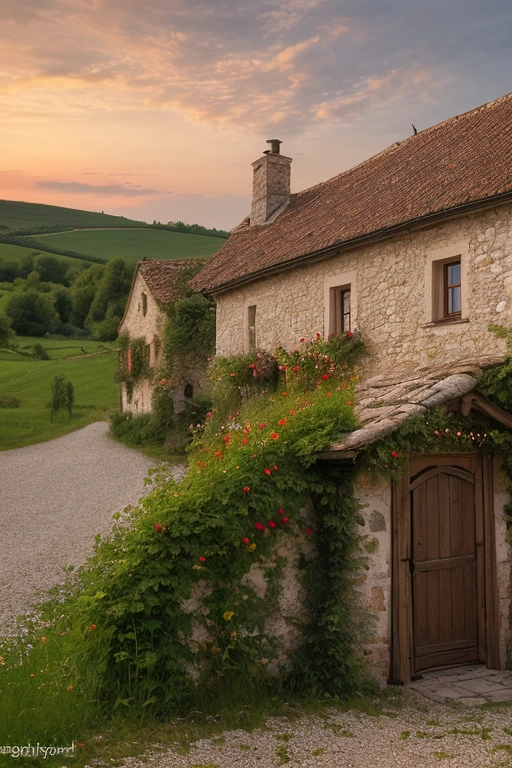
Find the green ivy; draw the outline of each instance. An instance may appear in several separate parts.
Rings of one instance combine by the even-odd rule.
[[[315,461],[315,454],[329,445],[339,433],[354,428],[352,371],[341,362],[319,370],[313,389],[307,392],[287,379],[288,363],[281,360],[281,370],[276,389],[251,396],[231,419],[216,427],[213,410],[204,429],[198,430],[191,450],[188,475],[179,485],[160,473],[154,490],[137,508],[123,513],[112,535],[99,543],[94,558],[80,576],[80,586],[63,611],[65,627],[80,638],[83,664],[94,664],[102,679],[100,698],[108,710],[129,704],[167,713],[191,705],[197,686],[209,688],[243,676],[249,692],[251,687],[270,684],[269,668],[279,653],[279,642],[265,632],[265,621],[277,600],[286,559],[277,550],[285,538],[313,543],[319,555],[314,562],[304,561],[303,576],[312,585],[311,618],[300,663],[306,675],[300,689],[346,696],[367,684],[361,652],[362,625],[357,612],[350,574],[359,564],[358,509],[349,485],[332,474]],[[247,576],[258,566],[267,587],[263,595]],[[314,496],[318,512],[304,510],[304,499]],[[258,357],[256,352],[247,369],[252,377]],[[297,678],[287,682],[297,688]]]

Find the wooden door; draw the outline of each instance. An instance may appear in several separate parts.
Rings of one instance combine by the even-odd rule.
[[[414,663],[414,672],[434,667],[480,661],[478,640],[477,529],[475,498],[475,479],[473,473],[457,467],[444,466],[432,468],[422,473],[411,484],[411,557]]]

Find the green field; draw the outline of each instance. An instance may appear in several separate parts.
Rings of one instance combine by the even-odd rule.
[[[26,230],[41,231],[49,227],[60,227],[72,229],[76,228],[103,227],[115,228],[140,227],[142,222],[134,221],[121,216],[114,216],[97,212],[93,212],[34,203],[0,200],[0,230],[7,234],[13,231]]]
[[[0,398],[13,395],[21,402],[18,408],[0,408],[0,450],[16,448],[49,440],[83,427],[95,421],[105,420],[109,412],[117,407],[117,386],[114,380],[117,363],[117,354],[113,344],[104,345],[98,342],[64,340],[53,338],[37,339],[25,337],[17,339],[20,348],[32,348],[35,343],[41,344],[52,358],[47,361],[37,360],[6,350],[0,350]],[[55,375],[63,375],[74,384],[75,404],[71,420],[66,413],[59,412],[54,421],[50,423],[50,411],[47,406],[51,398],[51,386]]]
[[[38,251],[33,247],[24,247],[0,242],[0,260],[8,262],[16,262],[21,261],[24,257],[32,255],[35,253],[43,253]],[[56,258],[65,261],[68,265],[71,271],[76,272],[80,271],[82,268],[90,266],[90,262],[88,261],[77,258],[55,254]]]
[[[63,250],[69,250],[86,255],[109,259],[119,257],[124,258],[126,262],[134,265],[143,258],[154,259],[198,259],[208,257],[217,251],[225,241],[221,238],[181,233],[170,231],[147,228],[126,230],[111,230],[107,229],[78,231],[44,235],[31,238],[48,246]]]

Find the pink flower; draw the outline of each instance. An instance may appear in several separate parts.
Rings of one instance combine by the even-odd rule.
[[[437,430],[435,430],[434,433],[436,436],[440,436],[440,432]]]
[[[254,524],[254,526],[256,530],[261,531],[265,530],[265,526],[262,523],[258,522]]]
[[[208,418],[208,419],[212,417],[212,412],[208,412],[207,414],[206,412],[206,418]]]
[[[265,475],[266,473],[269,477],[271,475],[271,471],[268,467],[264,469]]]
[[[289,524],[289,518],[285,517],[282,518],[282,523],[286,525]]]
[[[462,433],[460,431],[456,433],[457,438],[458,437],[461,437]]]
[[[272,529],[276,528],[276,524],[273,520],[269,520],[268,523],[269,527]]]

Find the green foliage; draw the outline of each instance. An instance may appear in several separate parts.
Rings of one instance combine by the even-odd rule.
[[[205,361],[207,357],[213,354],[215,350],[215,303],[199,294],[195,294],[177,301],[170,305],[168,312],[169,317],[164,336],[164,353],[172,369],[181,358],[194,356]]]
[[[215,228],[206,228],[197,224],[188,225],[190,224],[185,224],[181,221],[169,221],[167,227],[173,231],[182,232],[186,232],[192,234],[206,235],[224,239],[228,238],[230,233],[228,231],[218,230]],[[163,226],[158,224],[152,226]]]
[[[117,336],[117,328],[122,317],[132,281],[132,272],[126,265],[122,258],[116,258],[109,261],[105,267],[96,289],[84,326],[98,340],[114,340]]]
[[[163,714],[190,705],[197,691],[243,683],[245,692],[270,685],[268,665],[279,653],[279,642],[265,631],[265,621],[277,598],[284,561],[277,548],[288,538],[301,543],[313,538],[321,553],[322,562],[317,594],[325,597],[323,604],[312,603],[316,628],[312,626],[306,645],[317,649],[316,667],[307,675],[311,686],[334,694],[362,688],[362,665],[354,646],[356,620],[351,619],[355,603],[347,571],[351,571],[357,542],[357,510],[349,491],[338,494],[338,480],[314,464],[314,453],[329,444],[340,431],[353,428],[351,374],[342,367],[334,369],[329,380],[320,379],[314,391],[305,393],[299,388],[260,393],[246,402],[239,414],[215,431],[211,422],[205,430],[198,430],[191,452],[188,477],[179,485],[164,475],[157,476],[155,489],[136,509],[125,511],[111,536],[99,543],[94,558],[80,575],[80,586],[60,610],[55,632],[61,632],[63,623],[81,645],[80,665],[93,665],[101,679],[100,700],[109,711],[132,705]],[[322,500],[323,512],[317,517],[303,510],[304,497],[311,494]],[[268,588],[265,598],[247,575],[259,569]],[[318,634],[321,629],[329,638],[323,646]]]
[[[43,336],[54,331],[58,322],[58,316],[55,310],[51,299],[33,288],[22,292],[16,292],[11,295],[7,304],[6,313],[10,317],[13,330],[17,333],[24,336]]]
[[[11,320],[6,314],[0,313],[0,348],[8,346],[13,337],[14,333],[11,324]]]
[[[72,415],[72,410],[75,398],[74,393],[74,388],[72,382],[68,380],[62,375],[58,375],[54,377],[52,384],[52,395],[50,407],[51,411],[50,420],[53,421],[55,415],[61,410],[67,410],[70,419]]]

